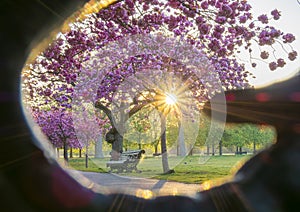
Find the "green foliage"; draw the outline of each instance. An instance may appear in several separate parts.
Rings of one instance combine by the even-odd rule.
[[[243,124],[226,124],[223,135],[221,140],[223,147],[253,147],[255,152],[258,148],[262,148],[274,142],[276,138],[276,133],[274,128],[265,125]],[[207,146],[218,145],[220,141],[216,137],[214,140],[214,135],[217,135],[222,129],[220,124],[215,123],[211,127],[211,119],[205,115],[201,115],[199,130],[197,138],[195,145],[199,147]],[[209,132],[213,139],[207,140]]]
[[[127,123],[126,129],[127,129],[125,134],[124,137],[124,147],[130,149],[136,149],[140,147],[144,149],[144,148],[148,148],[153,145],[157,143],[160,135],[160,118],[158,113],[146,107],[142,109],[131,117],[130,118]]]
[[[168,147],[175,146],[176,142],[178,141],[179,127],[179,119],[177,117],[170,115],[167,118],[166,134],[167,142]]]
[[[228,124],[225,129],[222,140],[223,141],[223,145],[228,147],[233,146],[241,147],[245,146],[250,145],[253,143],[262,147],[267,145],[271,143],[275,140],[276,134],[273,128],[269,126],[258,125],[248,124]]]
[[[107,173],[107,171],[104,167],[106,166],[106,162],[109,161],[109,158],[99,159],[89,159],[89,164],[88,168],[86,168],[85,163],[85,158],[83,157],[81,158],[71,158],[69,159],[69,163],[67,168],[78,170],[82,171],[93,172]],[[63,163],[63,159],[59,159],[59,161],[62,165]]]
[[[199,130],[195,145],[198,146],[204,146],[206,142],[207,137],[209,132],[210,124],[210,120],[207,116],[203,115],[201,115]]]
[[[164,179],[172,181],[177,181],[187,183],[202,183],[208,181],[216,181],[228,177],[232,176],[236,170],[236,166],[239,167],[245,160],[249,158],[249,156],[242,156],[228,155],[226,156],[214,156],[210,157],[208,161],[207,160],[205,164],[199,163],[199,156],[189,156],[184,159],[175,169],[175,173],[169,176],[161,175],[154,178],[160,179]]]
[[[219,123],[215,121],[213,125],[210,123],[212,122],[211,118],[210,118],[203,114],[200,118],[200,123],[198,135],[196,142],[196,146],[213,145],[217,145],[219,142],[217,136],[221,131],[222,133],[222,128],[220,124]],[[207,140],[209,134],[210,132],[211,139],[209,140]]]

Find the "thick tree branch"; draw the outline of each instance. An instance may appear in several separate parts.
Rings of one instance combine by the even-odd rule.
[[[108,117],[113,128],[115,128],[115,122],[114,118],[110,109],[109,109],[105,106],[99,101],[98,100],[95,104],[95,107],[103,111],[107,116]]]

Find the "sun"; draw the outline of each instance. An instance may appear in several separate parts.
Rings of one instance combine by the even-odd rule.
[[[177,103],[177,96],[175,94],[167,93],[166,95],[165,102],[166,100],[166,104],[171,105],[173,105]]]

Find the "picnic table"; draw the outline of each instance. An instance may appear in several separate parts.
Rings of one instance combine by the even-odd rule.
[[[137,172],[142,172],[136,168],[141,159],[143,154],[145,153],[145,150],[132,150],[130,151],[126,151],[121,153],[119,160],[111,160],[106,163],[106,166],[110,168],[110,172],[113,172],[111,171],[116,170],[118,174],[119,173],[124,171],[128,172],[132,172],[134,170]]]

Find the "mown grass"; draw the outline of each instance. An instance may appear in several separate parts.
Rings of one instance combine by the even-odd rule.
[[[141,173],[131,172],[133,173],[118,173],[119,175],[135,177],[151,178],[188,183],[195,183],[199,184],[208,181],[217,181],[232,176],[237,169],[251,156],[247,155],[245,156],[237,155],[227,155],[225,156],[213,156],[209,157],[199,156],[193,156],[181,157],[169,156],[169,162],[170,168],[175,170],[175,173],[169,174],[162,174],[162,166],[160,157],[146,157],[138,164],[138,169],[142,171]],[[85,158],[71,158],[69,161],[70,168],[83,171],[100,172],[107,172],[110,170],[106,167],[106,163],[110,158],[99,159],[89,158],[88,168],[85,168]]]

